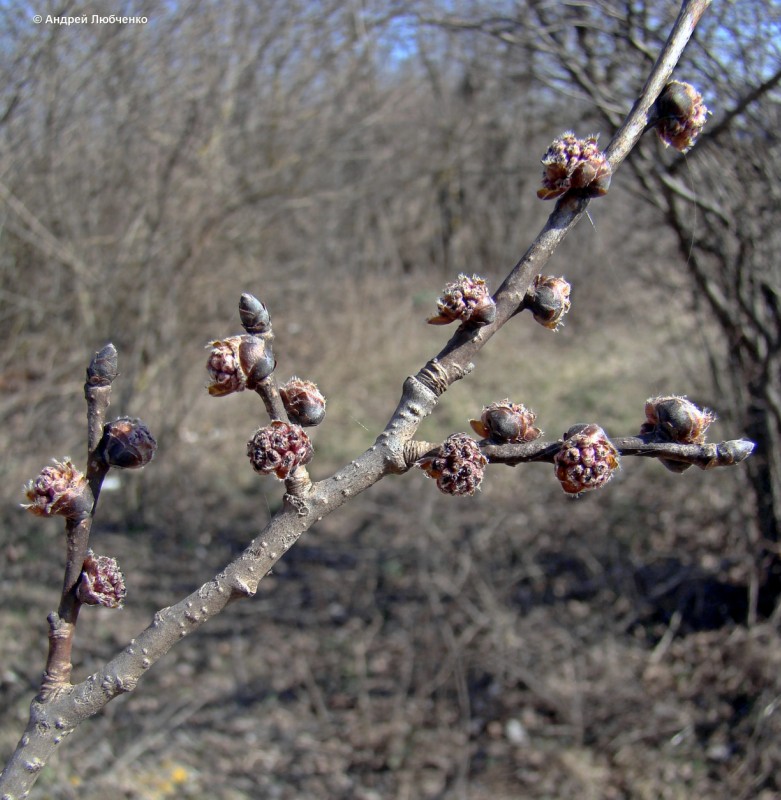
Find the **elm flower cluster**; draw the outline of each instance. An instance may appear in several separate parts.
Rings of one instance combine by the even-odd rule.
[[[438,315],[428,319],[428,324],[439,325],[445,325],[455,321],[467,322],[479,326],[490,324],[496,317],[496,307],[484,279],[475,274],[470,277],[464,274],[460,274],[455,282],[449,283],[445,286],[442,296],[438,300]]]
[[[605,155],[599,150],[596,135],[579,140],[573,132],[565,132],[562,136],[552,142],[542,159],[543,169],[542,187],[537,191],[538,198],[545,200],[556,198],[568,192],[575,192],[584,197],[595,197],[607,194],[612,176],[612,169]]]
[[[438,487],[444,493],[459,496],[471,496],[477,491],[482,480],[487,461],[476,442],[467,433],[457,433],[448,437],[433,455],[417,460],[416,465],[426,473],[430,478],[435,479]]]
[[[619,453],[601,428],[596,423],[578,427],[567,432],[559,450],[554,457],[555,474],[566,493],[574,494],[603,487],[610,479],[619,465]]]

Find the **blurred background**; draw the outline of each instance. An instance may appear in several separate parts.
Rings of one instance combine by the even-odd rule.
[[[488,344],[473,375],[451,388],[420,434],[432,441],[464,429],[487,403],[507,397],[533,408],[548,439],[577,422],[599,422],[612,436],[637,433],[647,397],[680,393],[719,414],[709,439],[752,438],[755,455],[739,468],[674,475],[655,462],[631,459],[606,489],[574,501],[563,494],[549,464],[490,469],[478,497],[446,498],[419,471],[388,479],[310,530],[261,584],[256,599],[235,605],[172,651],[137,688],[81,727],[39,778],[36,796],[50,798],[432,798],[775,798],[781,796],[781,649],[778,612],[781,499],[781,142],[781,3],[713,3],[675,74],[700,88],[713,114],[696,149],[681,157],[647,135],[545,270],[571,281],[573,309],[556,335],[521,314]],[[552,139],[569,129],[608,142],[639,92],[676,15],[677,4],[655,0],[563,2],[540,0],[262,0],[38,5],[0,2],[0,443],[0,757],[11,753],[21,732],[46,659],[46,615],[58,602],[64,548],[60,524],[22,514],[23,484],[53,457],[71,456],[83,467],[85,444],[84,370],[95,351],[111,340],[120,353],[111,414],[141,416],[160,442],[156,460],[140,473],[122,474],[102,499],[91,545],[118,558],[129,586],[125,610],[83,613],[74,648],[74,679],[81,680],[147,625],[156,609],[182,599],[240,552],[281,504],[282,486],[248,468],[244,444],[265,416],[256,396],[208,397],[204,345],[239,330],[238,298],[246,290],[263,299],[273,316],[280,381],[295,375],[316,381],[329,400],[326,422],[314,432],[313,478],[323,478],[371,444],[395,407],[403,381],[441,348],[450,332],[425,324],[446,281],[477,271],[496,289],[553,209],[536,198],[541,156]],[[146,24],[53,24],[46,16],[146,15]]]

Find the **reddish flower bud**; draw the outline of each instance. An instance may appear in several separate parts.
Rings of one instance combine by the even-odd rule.
[[[563,317],[569,310],[571,305],[570,298],[571,285],[562,277],[537,275],[534,280],[532,288],[533,298],[529,304],[535,320],[540,324],[551,330],[556,331],[563,325]]]
[[[490,324],[496,317],[496,309],[495,304],[488,290],[485,280],[477,275],[468,276],[460,273],[457,281],[447,284],[443,290],[443,294],[438,301],[438,315],[427,320],[429,324],[440,325],[445,325],[457,320],[479,326]]]
[[[300,379],[294,376],[279,391],[290,421],[303,427],[308,427],[320,424],[325,417],[326,400],[314,382]]]
[[[533,425],[537,416],[533,411],[520,404],[513,403],[508,399],[490,404],[482,409],[481,420],[470,420],[471,427],[478,435],[498,443],[521,443],[533,441],[541,436],[541,430]]]
[[[251,335],[241,336],[239,348],[239,361],[241,369],[246,377],[246,387],[251,390],[256,389],[259,383],[270,375],[276,367],[276,363],[270,343],[257,336]]]
[[[619,465],[619,454],[602,429],[594,424],[574,426],[567,431],[559,451],[554,457],[555,473],[565,492],[572,494],[599,488],[608,482]]]
[[[271,425],[258,430],[249,441],[247,445],[247,454],[254,470],[262,474],[274,474],[282,481],[295,469],[310,462],[314,451],[308,436],[301,427],[274,419]]]
[[[648,399],[645,404],[646,422],[641,426],[640,435],[651,434],[665,441],[688,444],[700,444],[704,442],[707,429],[716,418],[714,413],[707,409],[701,409],[685,397],[669,396]]]
[[[88,550],[83,566],[83,570],[76,588],[76,595],[80,602],[87,605],[99,605],[111,608],[121,608],[124,602],[126,591],[123,575],[115,559],[108,556],[95,556],[92,550]]]
[[[230,336],[224,340],[215,340],[206,347],[212,348],[206,365],[212,382],[207,387],[211,396],[220,397],[247,389],[255,389],[258,383],[272,373],[276,365],[270,345],[261,338],[253,335]]]
[[[73,520],[82,520],[89,516],[95,503],[85,475],[75,468],[68,457],[60,461],[54,460],[54,465],[45,467],[37,477],[25,485],[26,495],[31,504],[22,506],[37,516],[49,516],[58,515]]]
[[[693,146],[706,122],[709,111],[702,101],[702,95],[690,84],[672,80],[663,89],[654,106],[654,117],[657,134],[663,143],[685,153]]]
[[[438,449],[434,455],[425,457],[417,461],[416,465],[437,482],[438,487],[443,493],[460,496],[471,496],[479,488],[487,462],[478,445],[467,433],[457,433],[450,436]]]
[[[598,136],[591,136],[585,139],[577,139],[574,133],[567,132],[552,142],[542,160],[544,168],[543,173],[542,186],[537,192],[538,197],[545,200],[556,198],[570,191],[575,192],[584,197],[604,196],[608,191],[612,175],[612,170],[607,159],[597,146]]]
[[[127,417],[123,417],[105,425],[102,447],[103,456],[107,464],[116,468],[141,468],[151,461],[155,454],[157,446],[156,440],[146,426],[141,420]]]
[[[246,389],[246,375],[240,365],[239,356],[240,336],[235,336],[222,340],[216,340],[207,345],[211,350],[207,363],[207,370],[212,381],[208,387],[209,395],[220,397]]]

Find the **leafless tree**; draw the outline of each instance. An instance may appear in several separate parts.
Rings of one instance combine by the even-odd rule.
[[[720,343],[709,350],[713,386],[724,399],[723,414],[757,442],[756,457],[748,469],[755,511],[745,520],[756,556],[757,572],[750,584],[754,610],[760,604],[765,615],[773,610],[781,587],[778,548],[781,513],[781,338],[781,318],[778,226],[774,222],[781,166],[777,134],[781,18],[776,4],[750,2],[721,5],[701,26],[680,67],[680,73],[705,86],[713,118],[698,147],[683,159],[661,155],[659,142],[643,140],[629,161],[643,200],[657,210],[677,241],[680,265],[690,281],[690,307],[702,326],[720,331]],[[479,33],[518,53],[518,63],[529,66],[535,81],[571,97],[597,127],[614,132],[619,127],[630,87],[642,82],[642,73],[652,61],[673,10],[668,3],[607,1],[550,3],[529,0],[505,15],[476,6],[444,16],[422,9],[420,14],[425,23],[462,35]]]
[[[542,442],[531,412],[505,400],[486,408],[473,427],[483,440],[457,433],[438,444],[416,439],[418,428],[450,386],[468,375],[485,343],[524,309],[551,327],[569,307],[568,288],[559,280],[542,277],[542,270],[562,240],[586,212],[592,198],[606,194],[611,178],[651,123],[660,124],[657,101],[708,1],[688,0],[632,109],[603,154],[592,140],[563,135],[546,155],[547,172],[540,196],[560,197],[544,228],[492,296],[480,277],[464,275],[446,288],[431,321],[461,323],[447,345],[405,383],[396,410],[372,446],[328,478],[313,483],[306,467],[313,454],[303,427],[321,421],[324,401],[310,383],[276,385],[272,322],[264,304],[243,294],[239,312],[246,334],[215,342],[210,356],[211,394],[224,395],[248,388],[258,393],[272,422],[252,437],[247,449],[256,470],[284,479],[286,492],[280,510],[240,556],[188,597],[157,612],[151,625],[88,679],[71,685],[71,652],[80,607],[89,604],[117,605],[125,591],[115,562],[88,552],[90,530],[104,478],[110,468],[141,466],[150,460],[155,442],[144,425],[131,417],[106,424],[106,413],[117,371],[117,350],[110,344],[97,353],[87,372],[88,452],[85,477],[66,462],[44,471],[28,490],[32,511],[65,516],[68,547],[60,608],[49,616],[49,655],[40,692],[32,702],[29,724],[0,779],[4,797],[25,797],[53,752],[76,727],[119,695],[133,690],[146,671],[176,644],[235,601],[255,595],[258,583],[309,527],[382,479],[420,466],[448,494],[473,494],[488,462],[515,465],[531,461],[552,462],[565,491],[576,493],[605,484],[621,455],[657,458],[676,472],[696,464],[703,469],[740,463],[752,452],[747,440],[707,444],[702,437],[712,417],[687,401],[671,397],[648,403],[648,418],[639,435],[609,440],[596,424],[573,426],[560,441]],[[116,118],[117,147],[140,148],[138,163],[155,163],[152,182],[136,176],[120,158],[107,176],[97,171],[92,180],[137,187],[136,208],[106,207],[97,219],[82,219],[63,193],[69,184],[69,161],[51,143],[68,144],[68,118],[84,99],[79,87],[66,82],[47,87],[58,99],[41,125],[41,173],[50,176],[48,225],[43,225],[13,190],[4,192],[12,228],[20,241],[68,264],[73,272],[77,307],[87,313],[101,298],[101,253],[116,251],[153,269],[157,255],[168,252],[164,302],[173,302],[191,262],[234,217],[261,208],[272,217],[270,186],[291,182],[305,199],[318,191],[296,155],[297,124],[329,102],[315,92],[318,66],[291,58],[291,49],[276,50],[287,20],[280,3],[274,32],[255,42],[249,62],[228,60],[205,84],[192,85],[184,103],[175,103],[176,123],[155,128],[144,107],[127,106],[109,90],[102,97],[107,107],[92,109],[95,126]],[[228,101],[259,87],[274,94],[274,78],[288,69],[302,97],[294,123],[283,113],[284,97],[267,117],[237,102],[214,108],[221,84],[229,83]],[[204,187],[226,171],[231,178],[218,195],[196,196],[198,223],[177,237],[177,187],[195,179]],[[239,114],[238,130],[251,137],[255,125],[264,133],[251,170],[231,158],[233,143],[220,121]],[[337,25],[288,31],[293,38],[328,39],[326,59],[339,59],[338,36],[356,32],[335,6],[323,10],[341,21]],[[443,249],[456,231],[452,204],[461,202],[451,175],[437,183]],[[138,60],[123,61],[123,48],[109,50],[87,44],[84,59],[112,58],[111,81],[134,81]],[[152,351],[152,334],[143,330],[148,305],[159,302],[158,281],[147,284],[133,326]],[[329,125],[319,156],[356,122],[336,113],[317,117]],[[219,35],[223,23],[247,31],[244,6],[231,15],[210,20],[200,35]],[[362,64],[371,77],[371,61],[358,58],[335,84],[337,97]],[[133,286],[124,286],[119,274],[106,302],[133,298]],[[40,58],[56,60],[58,37],[52,34]],[[127,372],[141,370],[149,363],[142,347]],[[15,137],[13,96],[6,112],[9,138]],[[167,72],[164,64],[151,85],[165,93]],[[76,151],[83,160],[91,157],[89,142],[81,140]],[[126,47],[152,45],[129,36]],[[170,24],[187,26],[189,20],[175,15]]]

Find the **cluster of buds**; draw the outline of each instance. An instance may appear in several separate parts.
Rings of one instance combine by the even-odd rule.
[[[612,176],[612,169],[605,155],[599,149],[597,144],[598,136],[591,136],[585,139],[578,139],[573,132],[565,132],[562,136],[551,143],[542,160],[543,170],[542,186],[537,192],[538,197],[545,200],[558,197],[568,192],[573,192],[583,197],[595,197],[607,194]]]
[[[428,324],[443,325],[456,321],[481,326],[492,323],[496,317],[496,308],[495,303],[490,294],[484,279],[477,275],[468,276],[464,274],[459,274],[457,281],[445,285],[442,296],[438,300],[438,315],[428,319]]]
[[[540,275],[535,276],[530,292],[531,298],[526,302],[535,320],[546,328],[556,331],[563,325],[563,317],[569,310],[571,306],[570,296],[571,286],[563,277]]]
[[[470,436],[464,433],[456,433],[447,438],[434,454],[418,460],[415,464],[430,477],[436,480],[437,486],[443,493],[460,496],[471,496],[479,488],[487,462],[478,445]]]
[[[211,396],[220,397],[249,388],[254,389],[260,381],[269,376],[275,368],[275,361],[272,350],[262,338],[251,334],[245,334],[211,342],[207,347],[211,349],[207,362],[207,368],[211,381],[207,388]]]
[[[541,436],[541,430],[533,425],[537,414],[521,404],[512,403],[508,398],[491,404],[483,408],[480,420],[470,420],[471,427],[478,435],[497,443],[523,443],[533,441]]]
[[[104,460],[111,467],[127,469],[141,468],[151,461],[155,454],[157,447],[157,442],[147,427],[141,420],[128,417],[123,417],[105,425],[101,446]]]
[[[124,603],[126,591],[123,575],[115,559],[108,556],[96,556],[92,551],[88,549],[76,591],[77,597],[81,603],[89,605],[99,605],[110,608],[120,608]]]
[[[269,426],[259,429],[247,443],[247,454],[254,470],[262,474],[273,474],[281,480],[285,479],[298,467],[309,463],[313,455],[313,448],[307,434],[297,425],[275,420]]]
[[[554,464],[556,475],[566,493],[575,494],[602,487],[608,482],[619,465],[619,453],[601,428],[595,424],[573,426],[566,432],[560,448],[554,457]]]
[[[54,460],[53,466],[46,466],[38,476],[25,486],[26,495],[30,503],[22,506],[37,516],[62,516],[68,519],[77,521],[87,518],[91,512],[94,502],[93,496],[86,478],[72,463],[68,457],[60,461]]]
[[[289,419],[293,423],[302,427],[316,426],[322,422],[325,416],[326,406],[326,400],[315,383],[294,377],[278,390]]]
[[[646,421],[642,424],[639,432],[641,436],[649,436],[657,440],[682,444],[702,444],[705,440],[706,431],[716,417],[712,411],[700,408],[686,398],[678,396],[661,396],[647,399],[645,406]],[[691,465],[687,463],[667,458],[659,458],[660,462],[669,470],[678,473],[686,471]]]
[[[700,93],[690,84],[672,80],[663,89],[655,104],[653,112],[657,134],[663,143],[683,153],[687,152],[694,144],[706,122],[709,112]]]

